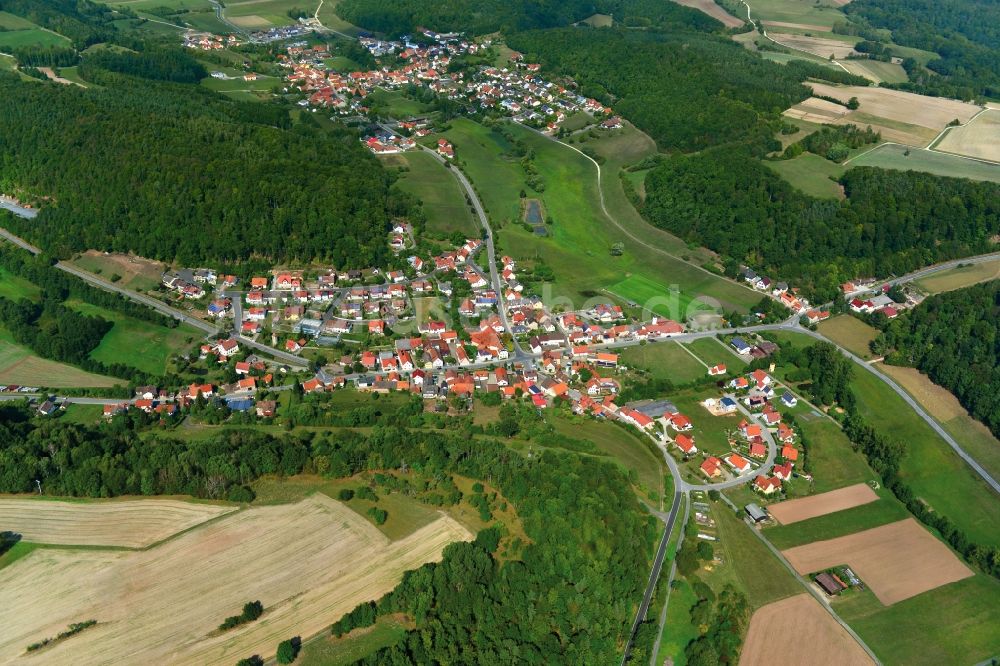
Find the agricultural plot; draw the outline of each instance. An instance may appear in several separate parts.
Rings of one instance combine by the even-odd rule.
[[[810,29],[814,31],[830,31],[834,24],[845,20],[845,14],[835,6],[817,4],[806,0],[755,0],[752,4],[752,14],[755,19],[785,27],[800,26],[804,29]]]
[[[781,662],[790,666],[858,666],[874,664],[873,660],[842,626],[809,594],[801,594],[766,605],[758,610],[752,616],[746,640],[740,655],[739,663],[748,666],[771,662],[777,644],[782,645]]]
[[[712,0],[673,0],[678,4],[696,9],[714,18],[722,23],[727,28],[741,27],[744,23],[743,18],[738,18],[730,14],[719,5]]]
[[[432,156],[422,151],[416,153],[412,151],[398,156],[409,169],[400,174],[398,187],[422,200],[427,218],[427,230],[434,233],[450,234],[456,232],[473,237],[480,232],[479,225],[466,201],[464,192],[453,175]]]
[[[902,520],[910,516],[906,508],[891,496],[891,492],[882,490],[883,496],[874,501],[806,520],[799,521],[789,525],[778,525],[765,528],[765,534],[774,546],[780,549],[786,549],[811,543],[820,540],[843,536]],[[775,505],[768,505],[768,511],[772,510]]]
[[[304,645],[301,653],[295,663],[299,666],[350,666],[365,657],[380,649],[397,644],[404,638],[409,627],[404,621],[395,616],[382,616],[370,627],[356,629],[346,635],[339,638],[329,635],[322,635]]]
[[[87,372],[72,366],[53,361],[36,356],[28,349],[14,342],[8,331],[0,327],[0,384],[17,384],[31,386],[59,388],[108,387],[123,383],[121,380]]]
[[[829,319],[820,323],[817,328],[820,333],[835,343],[864,359],[871,359],[873,355],[868,344],[874,340],[878,333],[876,329],[848,314],[844,314]]]
[[[3,528],[20,534],[23,540],[40,544],[144,548],[197,525],[236,510],[237,507],[161,499],[150,499],[100,502],[68,502],[4,497],[0,499],[0,524]]]
[[[935,150],[918,150],[895,144],[883,144],[875,149],[860,155],[850,161],[850,166],[870,166],[888,169],[922,171],[942,176],[966,178],[1000,183],[1000,165],[994,165]]]
[[[890,605],[944,585],[974,575],[952,552],[912,518],[904,520],[842,537],[816,542],[782,551],[783,555],[800,574],[805,575],[839,565],[848,564],[870,588],[884,605]]]
[[[847,114],[849,110],[845,106],[815,97],[811,97],[785,111],[783,115],[790,119],[794,119],[821,124],[834,123]]]
[[[844,166],[828,160],[821,156],[806,152],[789,160],[771,160],[762,162],[792,185],[806,194],[819,198],[843,199],[843,188],[834,180],[841,176],[845,170]]]
[[[294,635],[309,636],[320,632],[360,602],[380,597],[398,583],[404,572],[440,558],[443,548],[451,542],[472,539],[472,534],[445,515],[406,538],[392,542],[347,507],[318,494],[297,504],[253,508],[197,528],[145,552],[39,549],[0,571],[0,587],[6,591],[0,619],[5,629],[0,640],[0,660],[42,664],[121,663],[231,664],[235,659],[253,654],[271,658],[279,641]],[[81,634],[38,653],[24,655],[25,646],[86,618],[99,623]],[[215,627],[249,600],[261,600],[266,613],[257,621],[220,634]]]
[[[793,49],[804,51],[820,57],[828,58],[832,55],[836,59],[843,59],[855,53],[853,37],[851,42],[846,42],[842,39],[816,36],[810,32],[809,34],[797,34],[789,32],[777,32],[769,31],[769,36],[780,44]]]
[[[767,509],[781,524],[785,525],[844,510],[878,500],[878,496],[867,484],[859,483],[840,489],[802,498],[794,499],[770,505]]]
[[[902,83],[907,81],[908,77],[901,65],[895,63],[864,59],[858,60],[850,60],[844,59],[839,64],[853,74],[867,78],[877,84],[883,83]]]
[[[161,263],[133,255],[104,253],[96,250],[90,250],[73,259],[72,264],[84,270],[99,275],[105,279],[110,280],[116,275],[120,277],[116,284],[135,290],[144,291],[154,288],[160,284],[162,274],[167,267]]]
[[[647,371],[652,378],[666,379],[677,385],[681,385],[704,378],[707,372],[707,367],[680,344],[672,341],[662,341],[654,343],[627,348],[620,354],[619,363],[628,367]]]
[[[52,46],[70,46],[70,41],[59,34],[40,28],[0,32],[0,49],[7,50],[31,46],[47,47]]]
[[[737,374],[741,372],[747,367],[747,363],[721,345],[717,339],[711,338],[702,338],[686,343],[686,347],[702,360],[707,366],[711,367],[720,364],[726,365],[729,374]]]
[[[295,20],[287,14],[291,9],[303,9],[314,12],[319,3],[318,0],[242,0],[237,2],[230,1],[225,3],[225,18],[235,25],[248,30],[262,30],[278,26],[295,24]]]
[[[982,113],[969,123],[962,126],[950,129],[934,147],[937,150],[1000,163],[1000,109],[992,109]]]
[[[711,310],[710,306],[701,300],[679,290],[675,284],[672,288],[641,275],[632,275],[609,286],[607,291],[643,309],[646,315],[657,315],[680,321],[694,317],[703,312]]]
[[[974,264],[970,264],[943,271],[918,280],[914,284],[922,291],[931,295],[966,287],[990,280],[1000,279],[1000,259]],[[998,170],[998,182],[1000,182],[1000,170]]]

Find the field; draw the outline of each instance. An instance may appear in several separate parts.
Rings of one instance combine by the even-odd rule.
[[[880,490],[883,496],[872,502],[787,525],[780,525],[766,528],[764,533],[774,546],[780,549],[786,549],[814,542],[820,540],[838,537],[902,520],[910,516],[904,506],[892,497],[890,491]],[[772,510],[775,505],[769,505],[768,510]]]
[[[841,165],[814,154],[806,152],[790,160],[769,160],[762,162],[781,176],[792,185],[806,194],[820,198],[843,198],[843,189],[834,179],[839,178],[846,169]]]
[[[11,273],[0,267],[0,297],[6,298],[12,300],[19,300],[25,298],[33,301],[38,299],[41,291],[37,286],[25,279]]]
[[[150,499],[98,502],[72,502],[0,497],[0,524],[3,528],[20,534],[25,541],[42,544],[104,546],[131,548],[144,548],[190,528],[217,517],[235,511],[236,507],[160,499]]]
[[[752,666],[771,662],[777,645],[781,645],[781,663],[791,666],[858,666],[875,663],[868,654],[834,618],[809,594],[800,594],[762,607],[753,614],[746,639],[740,657],[740,664]]]
[[[818,332],[840,346],[845,348],[863,359],[871,359],[873,355],[868,344],[877,337],[878,330],[850,315],[844,314],[829,319],[820,323],[817,328]]]
[[[804,0],[757,0],[752,3],[752,14],[755,19],[761,20],[770,25],[783,24],[782,27],[801,26],[802,29],[810,29],[814,31],[829,31],[834,24],[845,19],[844,13],[837,8],[829,5],[822,5]]]
[[[54,46],[69,46],[70,42],[64,37],[56,33],[37,27],[36,28],[17,30],[5,32],[0,32],[0,49],[7,50],[30,46],[39,46],[43,47]]]
[[[935,294],[962,288],[990,280],[1000,279],[1000,259],[961,266],[934,274],[913,282],[919,289],[928,294]],[[1000,170],[998,170],[998,178],[1000,178]]]
[[[850,38],[852,41],[845,41],[841,38],[823,37],[816,36],[811,32],[807,34],[799,34],[769,31],[769,36],[780,44],[795,49],[805,51],[824,58],[829,58],[832,54],[835,59],[842,59],[854,53],[854,42],[857,38]],[[794,27],[792,26],[780,26],[784,27]]]
[[[428,109],[427,105],[408,97],[401,91],[391,91],[383,89],[377,89],[367,98],[370,106],[378,106],[382,112],[395,117],[408,117],[424,113]]]
[[[479,225],[466,202],[464,192],[454,176],[431,155],[422,151],[412,151],[398,156],[410,170],[401,173],[397,185],[403,190],[421,199],[424,203],[424,211],[427,216],[427,229],[431,232],[449,234],[457,231],[469,236],[475,236],[480,232]]]
[[[960,127],[951,128],[936,145],[935,149],[950,153],[954,153],[971,157],[989,160],[1000,163],[1000,109],[992,109],[982,113],[971,122]]]
[[[629,367],[647,371],[651,377],[666,379],[679,386],[703,378],[707,375],[707,367],[678,343],[669,340],[623,349],[618,362]]]
[[[72,263],[79,268],[98,275],[110,280],[113,275],[117,275],[121,277],[116,283],[121,286],[140,291],[144,291],[157,287],[161,282],[161,275],[167,267],[162,263],[133,255],[104,253],[94,250],[90,250],[73,259]]]
[[[836,423],[823,416],[810,414],[796,415],[797,422],[804,435],[809,439],[811,462],[814,477],[813,488],[814,492],[824,492],[836,489],[848,484],[866,482],[877,477],[869,468],[862,454],[854,451],[850,442]]]
[[[908,80],[905,70],[898,64],[865,59],[861,60],[850,60],[846,59],[839,62],[843,67],[852,73],[869,79],[876,83],[902,83]]]
[[[442,549],[450,542],[471,539],[472,534],[445,515],[403,540],[392,542],[343,505],[318,494],[297,504],[252,508],[198,528],[147,551],[134,552],[87,550],[39,549],[0,571],[0,585],[6,592],[0,620],[5,628],[0,643],[0,660],[28,663],[63,664],[102,662],[229,664],[252,653],[271,658],[279,641],[294,635],[309,636],[320,632],[361,601],[378,598],[397,584],[405,571],[440,558]],[[100,623],[83,633],[28,657],[24,653],[25,646],[86,618]],[[212,630],[227,616],[237,613],[245,602],[258,598],[266,609],[260,620],[221,634]]]
[[[92,359],[108,364],[120,363],[154,375],[164,375],[171,357],[183,352],[195,341],[204,336],[192,327],[182,324],[172,329],[131,317],[80,301],[67,301],[69,306],[85,315],[96,316],[115,323],[91,354]]]
[[[747,366],[746,362],[722,346],[716,338],[701,338],[686,344],[687,348],[700,358],[707,366],[711,367],[720,363],[726,365],[729,374],[737,374],[743,371]]]
[[[397,644],[404,638],[407,628],[406,623],[400,619],[393,616],[381,616],[372,627],[357,629],[339,638],[324,634],[305,644],[300,655],[296,661],[297,666],[349,666],[375,651],[382,648]]]
[[[89,373],[75,367],[35,356],[29,349],[14,342],[7,330],[0,328],[0,384],[18,384],[30,386],[60,388],[93,387],[107,387],[122,383],[122,380]]]
[[[786,525],[859,506],[880,499],[867,484],[861,483],[839,489],[807,497],[790,500],[770,505],[767,510],[782,524]]]
[[[296,21],[288,15],[288,10],[300,8],[312,12],[319,4],[318,0],[241,0],[234,2],[230,0],[225,3],[224,17],[235,25],[246,29],[255,30],[265,29],[276,26],[292,24]]]
[[[849,160],[850,166],[870,166],[888,169],[922,171],[942,176],[959,177],[1000,183],[1000,166],[985,163],[933,150],[918,150],[895,144],[884,144],[873,150]]]
[[[742,18],[738,18],[730,14],[712,0],[673,0],[678,4],[697,9],[721,22],[728,28],[738,27],[742,26],[744,22]]]
[[[888,375],[908,393],[936,420],[944,427],[947,432],[995,478],[1000,477],[1000,443],[983,423],[970,416],[954,395],[946,389],[935,384],[927,376],[912,368],[879,364],[879,370]]]
[[[802,576],[838,565],[848,564],[884,605],[890,605],[974,574],[943,544],[912,518],[844,536],[796,547],[783,551],[783,555]]]
[[[691,319],[704,311],[710,311],[710,306],[689,294],[678,290],[677,285],[668,286],[657,282],[640,274],[633,274],[607,287],[607,291],[622,299],[635,304],[644,310],[646,314],[658,315],[680,321]]]
[[[846,107],[839,104],[815,97],[810,97],[785,111],[783,115],[790,119],[802,120],[807,122],[823,124],[834,123],[840,118],[846,115],[849,111]]]

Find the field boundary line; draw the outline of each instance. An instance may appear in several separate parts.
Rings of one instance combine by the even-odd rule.
[[[710,366],[699,357],[683,343],[679,342],[677,344],[686,352],[702,365],[705,369],[710,369]]]

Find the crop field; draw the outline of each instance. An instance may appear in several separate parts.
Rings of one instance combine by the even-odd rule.
[[[968,124],[950,129],[936,145],[935,149],[950,153],[994,161],[1000,163],[1000,109],[992,109],[982,113]]]
[[[941,542],[912,518],[848,535],[795,547],[781,552],[801,576],[844,564],[849,565],[885,606],[892,604],[973,575],[971,571]]]
[[[424,210],[427,216],[427,229],[431,232],[449,234],[457,231],[469,236],[479,235],[480,230],[479,225],[465,200],[465,194],[455,177],[431,155],[424,152],[412,151],[399,156],[410,170],[401,173],[397,185],[403,190],[421,199],[424,203]]]
[[[0,524],[3,528],[20,534],[25,541],[42,544],[100,546],[131,548],[144,548],[185,530],[222,515],[235,511],[236,507],[162,499],[151,499],[93,502],[73,502],[4,497],[0,497]]]
[[[874,664],[870,656],[832,616],[810,594],[800,594],[767,605],[757,610],[752,616],[746,639],[740,655],[740,664],[751,666],[771,662],[776,645],[781,645],[781,662],[785,664],[797,664],[815,666],[858,666]]]
[[[626,348],[620,354],[619,363],[630,367],[647,371],[651,377],[666,379],[679,386],[705,377],[707,373],[706,366],[678,343],[668,340]]]
[[[872,327],[853,316],[844,314],[829,319],[820,323],[817,328],[820,333],[838,345],[843,347],[862,358],[867,360],[873,357],[869,344],[878,335],[878,330]]]
[[[94,387],[108,387],[123,383],[121,380],[90,373],[75,367],[36,356],[28,349],[14,342],[8,331],[0,327],[0,384],[17,384],[31,386],[61,388]]]
[[[849,111],[846,107],[817,97],[810,97],[787,110],[782,114],[789,118],[820,124],[834,123],[840,118],[846,115]]]
[[[844,199],[843,189],[834,179],[839,178],[845,170],[844,166],[828,160],[821,156],[806,152],[789,160],[770,160],[762,162],[796,188],[809,195],[820,198]]]
[[[996,494],[954,452],[901,398],[876,376],[861,369],[856,369],[850,385],[857,398],[858,410],[877,431],[905,443],[907,450],[900,464],[900,475],[917,496],[936,511],[946,516],[974,542],[1000,546],[1000,504],[996,500]]]
[[[962,288],[990,280],[1000,279],[1000,259],[974,264],[970,264],[943,271],[918,280],[914,284],[922,291],[931,295]]]
[[[309,636],[320,632],[360,602],[380,597],[398,583],[404,572],[440,558],[443,548],[451,542],[472,539],[471,533],[446,515],[394,543],[345,506],[318,494],[297,504],[252,508],[189,531],[150,550],[135,552],[87,550],[38,549],[0,571],[0,587],[6,591],[0,619],[5,629],[0,640],[0,659],[31,664],[124,663],[229,664],[250,654],[272,657],[279,641],[295,635]],[[30,656],[24,655],[26,645],[57,633],[71,623],[94,618],[99,624],[79,635]],[[261,600],[266,613],[257,621],[220,634],[216,625],[251,600]]]
[[[842,39],[816,36],[812,33],[806,34],[798,34],[787,32],[777,32],[769,31],[769,36],[779,43],[790,48],[802,50],[824,58],[829,58],[832,54],[836,60],[842,59],[854,53],[854,41],[846,42]]]
[[[952,435],[962,448],[972,455],[995,478],[1000,477],[1000,443],[985,425],[971,416],[950,391],[932,382],[930,378],[913,368],[880,364],[879,369],[888,375],[908,393],[935,419]]]
[[[959,177],[1000,183],[1000,166],[990,164],[934,150],[918,150],[895,144],[884,144],[849,161],[851,166],[870,166],[888,169],[922,171],[942,176]]]
[[[881,490],[884,495],[875,501],[787,525],[781,525],[765,528],[765,535],[778,549],[787,549],[821,540],[843,536],[902,520],[910,516],[905,507],[891,496],[891,491]],[[772,504],[767,507],[770,512],[776,505]]]
[[[271,27],[292,24],[296,21],[287,14],[290,9],[304,9],[308,11],[314,11],[319,4],[318,0],[241,0],[234,2],[230,0],[225,3],[224,17],[236,26],[252,30],[266,29]]]
[[[764,22],[779,23],[785,26],[801,26],[805,29],[811,29],[815,31],[829,31],[835,23],[846,20],[843,12],[833,6],[817,4],[808,0],[756,0],[751,4],[753,17]]]
[[[1000,596],[1000,582],[983,574],[978,574],[885,607],[865,592],[855,600],[838,600],[834,605],[838,612],[886,664],[937,666],[941,664],[975,663],[986,662],[996,655],[1000,640],[1000,624],[996,620],[997,600]]]
[[[721,22],[727,28],[739,27],[743,25],[744,21],[742,18],[738,18],[728,13],[719,5],[712,0],[674,0],[679,4],[699,10]]]
[[[781,524],[786,525],[859,506],[879,499],[878,495],[866,484],[862,483],[811,496],[780,502],[769,506],[768,510]]]
[[[851,73],[867,78],[876,83],[902,83],[907,81],[908,77],[901,65],[889,62],[883,62],[875,60],[849,60],[845,59],[839,63]]]
[[[0,49],[6,50],[30,46],[67,46],[71,43],[64,37],[56,33],[40,28],[0,32]]]
[[[203,335],[190,326],[182,324],[172,329],[130,317],[96,306],[78,301],[67,301],[69,306],[85,315],[99,317],[115,324],[91,354],[91,358],[108,364],[121,363],[151,374],[163,375],[172,356],[183,352]]]

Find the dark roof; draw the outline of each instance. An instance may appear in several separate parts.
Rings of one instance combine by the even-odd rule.
[[[843,586],[835,577],[828,573],[824,572],[816,576],[814,580],[828,594],[832,596],[839,594],[844,588]]]

